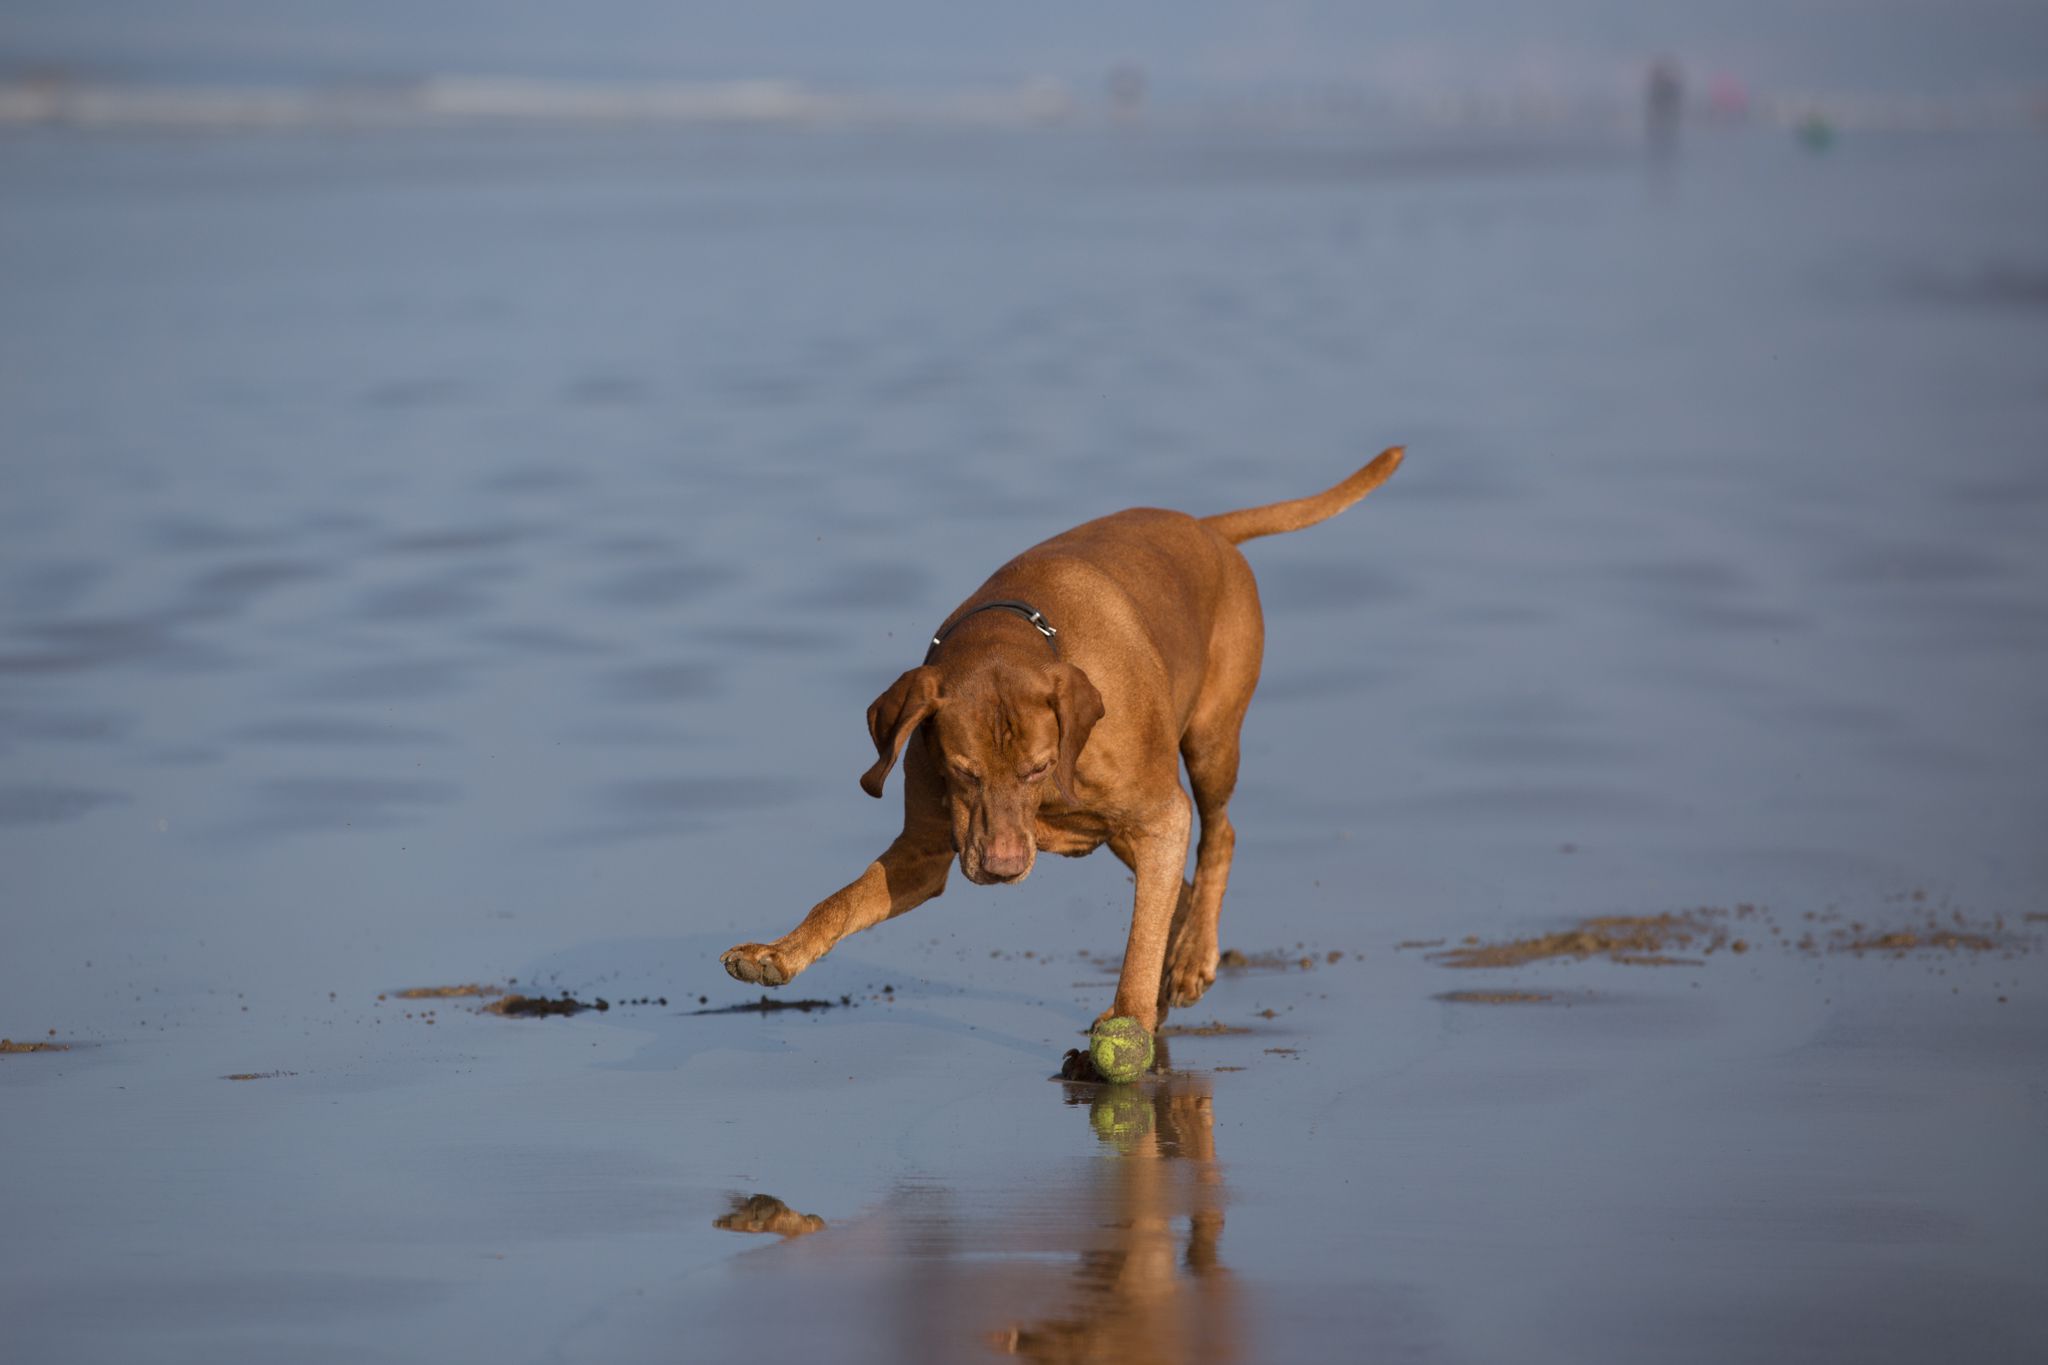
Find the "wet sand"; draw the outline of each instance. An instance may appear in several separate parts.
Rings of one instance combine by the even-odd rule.
[[[162,1040],[6,1060],[10,1106],[85,1123],[71,1148],[15,1138],[42,1178],[9,1194],[14,1214],[48,1229],[54,1257],[15,1241],[8,1330],[25,1358],[84,1359],[151,1349],[245,1359],[318,1348],[411,1360],[481,1342],[520,1359],[770,1358],[1309,1361],[1348,1341],[1425,1359],[1604,1357],[1698,1361],[1793,1349],[1812,1358],[1903,1360],[1959,1349],[1974,1359],[2022,1359],[2042,1337],[2036,1088],[2048,1025],[2038,957],[1950,953],[1923,960],[1759,954],[1649,972],[1603,959],[1565,959],[1487,973],[1502,989],[1444,991],[1460,972],[1388,947],[1319,971],[1220,983],[1203,1005],[1238,1023],[1169,1037],[1160,1069],[1136,1086],[1064,1085],[1048,1074],[1079,1013],[1059,956],[999,971],[926,947],[886,1003],[827,1015],[708,1016],[657,1007],[530,1020],[444,1005],[435,1028],[334,1017],[305,1033],[193,1020]],[[839,954],[819,971],[850,985],[894,953]],[[224,1074],[220,1057],[290,1058],[296,1069]],[[652,971],[683,970],[695,945],[676,941]]]
[[[2047,611],[2047,319],[2039,293],[2048,168],[2037,137],[1844,138],[1825,161],[1760,131],[1699,139],[1658,167],[1619,141],[1421,139],[1387,158],[1275,133],[1204,147],[1175,136],[736,137],[636,133],[144,138],[47,131],[0,141],[0,461],[0,1215],[0,1358],[40,1362],[833,1360],[2030,1361],[2048,1357],[2048,845]],[[1267,670],[1248,727],[1220,979],[1164,1040],[1165,1070],[1116,1090],[1051,1079],[1111,991],[1131,888],[1107,856],[1041,866],[1021,889],[967,887],[843,946],[765,1005],[716,966],[725,947],[781,931],[883,845],[895,810],[861,797],[862,709],[992,561],[1086,516],[1137,503],[1211,511],[1318,489],[1395,439],[1412,453],[1395,483],[1329,527],[1253,547],[1268,612]]]

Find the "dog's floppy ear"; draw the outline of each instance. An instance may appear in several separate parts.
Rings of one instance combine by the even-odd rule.
[[[1074,800],[1074,775],[1078,758],[1093,728],[1105,713],[1101,696],[1085,672],[1072,664],[1061,662],[1051,666],[1054,688],[1053,704],[1059,724],[1059,748],[1055,779],[1062,796],[1070,802]]]
[[[903,674],[871,704],[867,712],[868,727],[879,756],[877,762],[860,778],[860,786],[872,797],[882,797],[886,776],[894,765],[907,739],[917,726],[941,704],[938,692],[939,671],[935,667],[921,666]]]

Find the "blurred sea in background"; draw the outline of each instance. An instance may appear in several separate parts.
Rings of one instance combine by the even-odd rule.
[[[1414,453],[1388,496],[1333,527],[1254,547],[1273,635],[1245,773],[1246,879],[1283,874],[1280,850],[1349,839],[1359,876],[1431,898],[1516,909],[1940,886],[1989,907],[2039,891],[2048,551],[2043,545],[2048,144],[2033,136],[1869,139],[1823,157],[1762,132],[1696,137],[1661,161],[1627,139],[1565,134],[1190,135],[1097,131],[764,134],[657,129],[198,137],[25,133],[0,144],[9,322],[0,337],[7,482],[0,634],[11,893],[53,911],[17,928],[121,952],[191,943],[193,915],[226,916],[207,953],[284,934],[322,971],[402,924],[409,944],[526,951],[595,913],[647,930],[754,925],[866,856],[892,813],[850,796],[868,746],[860,713],[952,605],[1010,552],[1127,504],[1216,511],[1324,488],[1387,443]],[[1596,866],[1550,856],[1565,841],[1603,850]]]
[[[804,1102],[823,1023],[731,1053],[666,1015],[516,1047],[500,1021],[443,1020],[438,1034],[364,1027],[371,998],[392,986],[516,977],[591,993],[741,1000],[715,952],[781,930],[881,848],[897,814],[854,786],[872,754],[860,717],[954,603],[1011,553],[1083,519],[1135,504],[1205,513],[1318,491],[1395,442],[1411,455],[1393,484],[1335,523],[1249,547],[1269,615],[1266,677],[1248,725],[1226,945],[1324,944],[1383,957],[1397,939],[1531,931],[1585,914],[1746,902],[1853,914],[1914,894],[2019,924],[2048,886],[2048,138],[2022,127],[1856,128],[1801,142],[1782,119],[1688,126],[1659,149],[1624,118],[1543,122],[864,119],[705,125],[692,118],[304,120],[234,131],[44,118],[0,129],[0,1030],[74,1041],[63,1075],[3,1066],[9,1182],[0,1265],[22,1358],[68,1358],[86,1342],[181,1341],[213,1361],[373,1336],[320,1314],[321,1285],[424,1348],[569,1333],[592,1294],[653,1254],[646,1172],[681,1162],[682,1204],[802,1166],[853,1208],[960,1155],[874,1107],[820,1122],[881,1125],[864,1157],[804,1153],[797,1135],[692,1128],[749,1074],[762,1110]],[[1108,993],[1022,981],[991,952],[1117,950],[1129,910],[1123,870],[1106,857],[1042,868],[1017,892],[965,887],[843,949],[794,989],[832,997],[890,977],[931,993],[921,1025],[840,1024],[872,1058],[896,1050],[909,1114],[1007,1112],[909,1089],[919,1068],[1043,1074]],[[1928,1242],[1958,1276],[2038,1248],[2039,1171],[2013,1195],[2017,1136],[1950,1197],[1997,1226]],[[546,1263],[553,1298],[424,1265],[435,1234],[517,1245],[526,1214],[585,1243],[586,1261]],[[673,1079],[668,1140],[562,1113],[549,1077],[645,1087]],[[1336,1179],[1277,1122],[1218,1145],[1244,1185]],[[1229,1253],[1246,1274],[1313,1274],[1320,1246],[1249,1216]],[[1826,1032],[1805,986],[1744,988],[1742,1038]],[[307,1074],[321,1106],[277,1115],[214,1076],[277,1067]],[[142,1286],[174,1262],[185,1287],[88,1328],[96,1285]],[[1339,1306],[1246,1357],[1316,1359]],[[1430,1342],[1501,1347],[1519,1327],[1479,1310]],[[244,1294],[297,1305],[249,1335],[213,1330]],[[1632,1263],[1634,1242],[1587,1237],[1583,1274]],[[1353,1059],[1403,1035],[1327,1020]],[[1527,1357],[1571,1359],[1588,1338],[1535,1331]],[[2009,1128],[2039,1134],[2038,1074]],[[2044,1037],[2037,964],[2024,1050]]]

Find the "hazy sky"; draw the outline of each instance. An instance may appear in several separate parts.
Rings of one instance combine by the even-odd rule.
[[[1949,92],[2048,88],[2048,0],[1086,0],[985,4],[969,0],[504,0],[0,0],[0,67],[56,62],[130,76],[239,79],[403,76],[450,71],[580,77],[787,77],[877,85],[979,83],[1049,76],[1090,85],[1118,60],[1143,64],[1161,92],[1269,83],[1361,82],[1417,90],[1510,82],[1572,91],[1634,79],[1645,56],[1671,50],[1697,71],[1729,69],[1760,88]]]

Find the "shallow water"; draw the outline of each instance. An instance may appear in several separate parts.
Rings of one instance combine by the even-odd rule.
[[[1822,157],[1762,133],[1693,140],[1673,162],[1603,139],[1105,134],[683,135],[516,131],[197,138],[23,133],[0,142],[0,1034],[74,1045],[0,1060],[0,1348],[19,1359],[789,1358],[1330,1359],[2036,1358],[2048,1346],[2044,931],[2048,624],[2047,142],[2035,136],[1847,140]],[[1041,868],[1021,890],[967,887],[840,949],[789,990],[849,1006],[811,1014],[690,1015],[750,999],[715,955],[785,928],[887,841],[895,804],[862,798],[863,710],[958,599],[1009,553],[1089,516],[1137,503],[1210,511],[1318,490],[1397,441],[1411,457],[1393,483],[1337,522],[1251,547],[1268,613],[1267,674],[1248,726],[1226,944],[1315,954],[1315,967],[1228,974],[1187,1017],[1254,1031],[1172,1041],[1173,1075],[1111,1104],[1044,1079],[1107,998],[1130,891],[1107,856]],[[1457,973],[1400,942],[1547,932],[1584,916],[1743,902],[1892,926],[1934,905],[1994,925],[2016,952],[1812,957],[1777,945],[1674,969],[1579,961]],[[529,1022],[379,996],[402,986],[510,981],[649,1005]],[[714,1226],[755,1192],[828,1224],[793,1241]],[[1467,988],[1553,994],[1528,1006],[1439,999]]]

